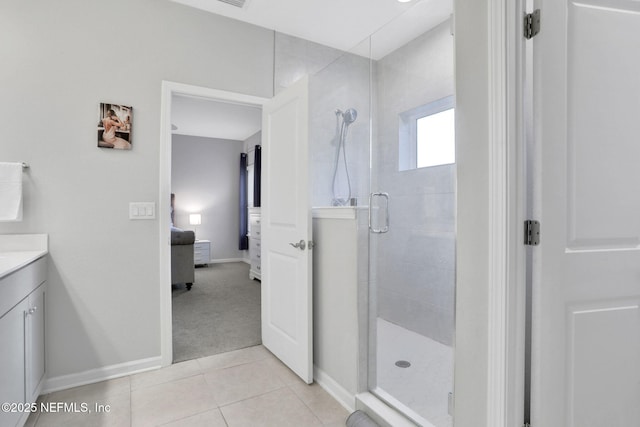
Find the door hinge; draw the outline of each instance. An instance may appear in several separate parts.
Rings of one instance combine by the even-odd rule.
[[[536,9],[531,13],[525,14],[524,21],[524,37],[529,40],[539,33],[540,29],[540,9]]]
[[[540,241],[540,225],[539,221],[531,220],[526,220],[524,224],[524,244],[527,245],[535,246],[539,245]]]

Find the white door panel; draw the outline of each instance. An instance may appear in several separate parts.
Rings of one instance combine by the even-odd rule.
[[[540,189],[535,211],[539,213],[542,229],[541,245],[534,251],[532,426],[638,426],[640,417],[640,194],[637,190],[640,172],[640,2],[627,0],[578,1],[541,1],[542,31],[534,38],[536,138],[540,151],[541,172],[536,181]]]
[[[304,78],[272,99],[263,107],[262,233],[262,339],[265,346],[308,383],[313,382],[312,355],[312,258],[308,243],[312,239],[308,181],[308,81]],[[301,241],[305,242],[304,249],[296,248],[291,245]]]
[[[569,29],[567,37],[568,67],[567,73],[568,91],[567,128],[568,150],[568,209],[569,247],[573,249],[586,249],[603,247],[620,248],[638,247],[640,232],[639,198],[629,197],[627,192],[635,187],[634,182],[640,182],[640,169],[636,166],[640,155],[639,137],[640,133],[640,63],[639,59],[640,45],[640,10],[635,12],[603,8],[636,4],[636,9],[640,9],[640,2],[617,1],[569,3]]]

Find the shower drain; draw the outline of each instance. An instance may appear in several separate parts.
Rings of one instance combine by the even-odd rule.
[[[407,368],[411,366],[411,363],[408,361],[402,360],[398,360],[400,361],[396,361],[395,364],[398,367],[403,368]]]

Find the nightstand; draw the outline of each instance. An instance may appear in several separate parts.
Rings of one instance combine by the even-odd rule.
[[[208,240],[195,240],[194,245],[194,265],[207,265],[211,262],[210,241]]]

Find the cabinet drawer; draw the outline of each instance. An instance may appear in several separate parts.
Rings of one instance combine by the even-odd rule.
[[[209,253],[195,253],[194,256],[194,264],[206,264],[210,263],[210,258],[208,254]]]
[[[208,241],[195,241],[194,244],[194,250],[198,250],[203,251],[201,250],[206,250],[208,251],[210,247],[210,242]]]
[[[210,243],[209,241],[195,241],[194,244],[194,264],[198,265],[203,264],[208,264],[211,262]]]
[[[261,217],[257,215],[251,215],[250,218],[250,222],[249,227],[251,236],[255,238],[260,238],[261,232]]]
[[[194,257],[208,257],[208,256],[210,252],[207,248],[203,249],[194,249]]]
[[[250,224],[253,228],[253,226],[258,226],[259,228],[261,221],[261,216],[259,215],[250,215]]]
[[[261,263],[261,259],[259,254],[255,256],[252,256],[251,259],[251,265],[260,265]]]
[[[250,254],[259,253],[260,253],[261,249],[261,240],[259,239],[252,238],[250,239],[249,240],[249,246]]]

